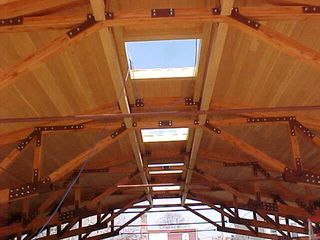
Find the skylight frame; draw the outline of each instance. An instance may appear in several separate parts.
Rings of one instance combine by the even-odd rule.
[[[181,187],[180,185],[175,185],[173,186],[156,186],[152,187],[152,190],[155,191],[178,191],[182,188]]]
[[[142,139],[144,143],[161,142],[169,142],[186,141],[188,137],[189,133],[189,128],[155,128],[153,129],[141,129],[141,131]]]
[[[177,170],[150,170],[149,173],[151,175],[155,175],[170,174],[182,174],[183,172],[183,170],[179,169]]]
[[[127,60],[130,71],[130,75],[131,79],[135,80],[152,79],[180,78],[192,78],[197,76],[199,60],[200,57],[201,39],[197,38],[190,38],[186,39],[179,39],[157,40],[135,41],[129,41],[125,42],[125,48]],[[195,41],[194,52],[192,56],[188,61],[192,61],[192,64],[188,63],[187,66],[169,67],[163,67],[159,66],[150,68],[151,67],[138,67],[137,70],[134,66],[136,60],[140,58],[134,55],[140,55],[133,52],[138,50],[129,49],[132,47],[129,45],[140,44],[148,44],[150,43],[162,45],[161,44],[179,43],[180,40],[181,44],[185,43],[188,41]],[[189,52],[184,50],[179,53],[181,55],[188,53]],[[164,62],[170,62],[170,57]],[[157,59],[157,56],[153,56],[153,59]],[[185,57],[181,59],[186,59]],[[181,62],[184,60],[180,60]]]

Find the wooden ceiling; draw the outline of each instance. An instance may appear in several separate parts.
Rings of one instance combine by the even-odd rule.
[[[74,206],[74,195],[80,202],[80,207],[95,209],[98,203],[106,209],[122,208],[130,201],[146,196],[150,203],[158,194],[164,197],[179,196],[184,202],[187,197],[230,202],[236,198],[243,203],[256,198],[258,192],[264,201],[273,202],[274,196],[278,196],[294,209],[280,214],[294,214],[298,208],[308,217],[309,212],[297,204],[297,199],[308,203],[320,200],[319,185],[308,185],[285,182],[282,178],[285,168],[296,169],[295,158],[301,158],[303,169],[320,175],[320,140],[320,107],[319,91],[320,87],[320,13],[303,13],[302,6],[311,5],[320,5],[319,1],[288,0],[284,1],[260,0],[221,1],[221,15],[212,15],[212,8],[220,6],[220,1],[200,0],[158,0],[148,1],[112,0],[108,1],[88,0],[31,1],[15,0],[0,0],[0,20],[23,16],[23,24],[0,26],[0,188],[0,196],[2,225],[17,224],[11,217],[19,213],[27,201],[29,211],[39,208],[48,197],[54,200],[44,209],[42,215],[53,210],[53,201],[59,201],[62,190],[36,194],[11,200],[9,189],[34,181],[34,169],[40,171],[39,181],[49,176],[51,183],[62,183],[84,166],[85,170],[63,204],[63,208],[69,209]],[[126,41],[201,38],[197,77],[182,78],[131,80],[124,82],[128,67],[124,45]],[[173,127],[187,127],[191,129],[187,141],[163,143],[142,143],[140,128],[159,128],[158,121],[173,120]],[[258,124],[247,124],[247,117],[282,117],[293,116],[316,136],[311,139],[302,134],[291,136],[288,122],[273,122]],[[35,146],[36,138],[21,151],[16,149],[19,143],[34,131],[35,127],[83,124],[82,130],[41,131],[41,146]],[[147,164],[153,162],[179,162],[185,162],[182,174],[149,176]],[[86,20],[88,13],[93,13],[97,22],[71,39],[66,33]],[[239,7],[240,13],[261,24],[260,29],[255,29],[229,16],[233,7]],[[176,183],[182,186],[180,191],[155,192],[149,187],[150,183]],[[260,172],[254,177],[252,166],[227,167],[226,163],[243,163],[254,162],[270,173],[269,178]],[[175,8],[176,17],[150,18],[150,9],[161,9]],[[116,114],[118,118],[97,121],[93,118],[103,114]],[[118,183],[129,184],[145,184],[138,188],[117,188]],[[127,129],[114,138],[110,135],[120,127],[123,121]],[[185,97],[192,97],[199,106],[185,106]],[[214,114],[179,114],[180,113],[217,110]],[[144,107],[129,107],[137,99],[143,99]],[[217,134],[208,129],[212,124],[223,132]],[[106,169],[99,173],[84,173],[89,169]],[[105,19],[104,11],[113,13],[113,19]],[[159,112],[150,117],[145,113]],[[227,109],[238,109],[230,114]],[[165,110],[171,113],[164,115]]]

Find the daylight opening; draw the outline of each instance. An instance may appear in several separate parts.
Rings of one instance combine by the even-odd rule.
[[[183,163],[158,163],[156,164],[148,164],[149,169],[150,168],[163,167],[173,167],[182,166],[185,164]]]
[[[196,76],[197,70],[200,41],[200,39],[183,39],[181,40],[171,40],[149,41],[126,42],[125,45],[130,73],[131,79],[144,79],[165,78],[169,78],[192,77]]]
[[[143,129],[141,130],[143,142],[156,142],[175,141],[183,141],[187,139],[189,129],[187,128],[167,128],[163,129]]]
[[[152,187],[152,190],[155,191],[169,191],[180,190],[180,186],[158,186],[156,187]]]
[[[183,170],[161,170],[157,171],[149,171],[149,174],[153,175],[158,174],[179,174],[183,172]]]

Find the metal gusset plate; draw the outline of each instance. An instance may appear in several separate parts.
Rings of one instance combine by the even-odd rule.
[[[71,38],[75,37],[76,36],[83,31],[87,29],[96,23],[95,19],[93,15],[94,14],[88,14],[87,17],[86,21],[79,25],[73,29],[67,32],[67,35]]]
[[[291,123],[293,123],[297,130],[298,130],[306,136],[312,139],[315,137],[315,134],[299,122],[300,121],[295,120]]]
[[[12,188],[9,189],[9,200],[12,200],[22,198],[31,195],[35,194],[40,193],[48,192],[52,190],[52,185],[50,180],[49,178],[39,182],[31,183],[24,184],[16,187]]]
[[[173,126],[173,124],[172,120],[161,120],[161,122],[160,120],[158,124],[159,126],[160,127],[169,127]]]
[[[302,7],[303,13],[306,13],[311,14],[320,13],[320,6],[304,6]]]
[[[261,25],[261,24],[244,16],[239,13],[239,9],[237,8],[233,8],[231,13],[231,17],[237,20],[254,29],[259,29]]]
[[[185,100],[185,105],[188,106],[199,106],[199,102],[195,102],[193,98],[194,97],[186,97]]]
[[[224,162],[223,165],[225,167],[233,167],[246,166],[251,166],[249,167],[254,166],[256,165],[256,162],[238,162],[234,163]]]
[[[29,136],[21,141],[17,147],[18,150],[21,151],[30,143],[33,139],[34,138],[39,134],[40,134],[40,132],[36,130],[34,130]]]
[[[79,208],[81,209],[76,209],[60,213],[59,217],[59,221],[62,222],[67,221],[76,217],[80,217],[80,218],[88,216],[89,213],[91,213],[84,208]]]
[[[316,185],[320,185],[320,175],[307,171],[299,171],[286,168],[283,174],[283,177],[284,181],[296,183],[303,183]]]
[[[174,17],[175,15],[175,10],[172,8],[168,8],[170,9],[152,9],[151,12],[151,17],[155,18],[156,17]]]
[[[84,129],[84,125],[82,124],[78,124],[76,125],[65,125],[49,126],[45,126],[35,127],[35,130],[38,131],[53,131],[70,130],[77,130]]]
[[[220,15],[221,13],[221,7],[217,7],[212,9],[212,14],[215,15]]]
[[[23,24],[23,17],[14,17],[16,18],[0,19],[0,27],[2,26],[19,25]]]
[[[256,209],[260,209],[268,211],[276,212],[278,211],[278,207],[277,204],[273,203],[263,202],[261,201],[249,200],[248,204],[249,206],[254,208]]]
[[[292,116],[289,116],[285,117],[261,117],[251,118],[247,118],[247,123],[255,123],[272,122],[276,122],[291,121],[296,120],[296,117]]]
[[[212,131],[217,134],[221,134],[221,130],[219,128],[215,127],[208,122],[206,122],[205,126]]]
[[[130,104],[130,107],[135,107],[139,108],[144,107],[144,100],[142,99],[136,99],[134,104]]]
[[[120,128],[116,129],[113,133],[112,131],[111,138],[116,138],[118,136],[127,129],[125,125],[125,123],[122,123]]]

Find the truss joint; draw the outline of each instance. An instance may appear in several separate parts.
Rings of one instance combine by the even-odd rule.
[[[240,14],[239,12],[239,8],[235,7],[234,7],[231,12],[231,17],[240,22],[241,22],[246,25],[256,30],[258,30],[260,28],[261,24]]]

